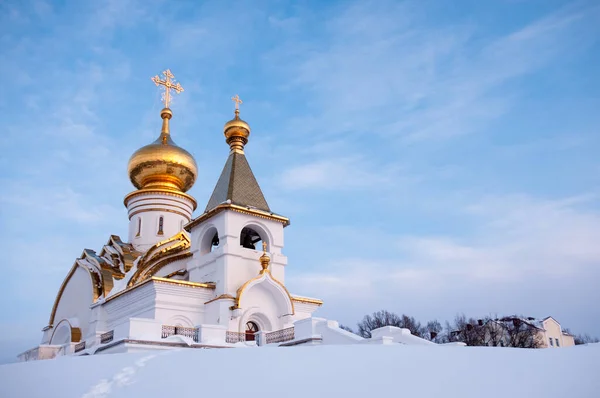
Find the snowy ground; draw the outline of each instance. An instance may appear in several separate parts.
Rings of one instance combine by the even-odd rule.
[[[235,394],[264,397],[373,397],[384,394],[391,397],[524,397],[600,397],[600,344],[567,348],[535,350],[500,348],[359,345],[282,348],[224,349],[201,350],[193,349],[132,354],[119,354],[78,357],[65,357],[54,360],[0,365],[0,398],[24,397],[96,398],[139,397],[147,398],[217,396],[229,397]]]

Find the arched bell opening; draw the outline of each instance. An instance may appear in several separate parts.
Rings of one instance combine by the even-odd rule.
[[[248,249],[257,250],[262,250],[262,245],[263,239],[259,233],[254,228],[246,227],[242,229],[240,236],[240,246]]]
[[[217,249],[219,245],[219,237],[217,229],[214,227],[210,227],[204,234],[201,240],[200,245],[200,250],[201,254],[205,254],[210,253]]]

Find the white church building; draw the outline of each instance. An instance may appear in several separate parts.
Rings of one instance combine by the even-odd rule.
[[[151,80],[164,88],[161,132],[156,140],[136,151],[129,160],[128,173],[135,190],[124,197],[124,204],[128,210],[129,226],[127,241],[112,234],[99,252],[87,248],[75,261],[59,289],[40,345],[21,354],[19,360],[47,359],[63,355],[81,355],[175,348],[218,348],[275,345],[377,343],[434,344],[409,334],[406,329],[388,327],[373,331],[373,337],[367,340],[339,328],[337,322],[311,316],[323,303],[320,299],[291,294],[286,287],[285,271],[289,261],[284,254],[284,228],[290,224],[289,219],[271,211],[244,154],[251,127],[239,117],[239,97],[232,98],[236,102],[235,117],[225,124],[223,132],[230,150],[224,167],[206,207],[198,217],[192,217],[198,202],[187,193],[197,178],[197,167],[194,157],[186,150],[176,145],[171,137],[170,123],[173,113],[169,107],[171,90],[178,93],[184,90],[167,69],[162,80],[157,76]]]

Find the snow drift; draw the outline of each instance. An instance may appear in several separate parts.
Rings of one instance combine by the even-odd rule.
[[[436,346],[410,346],[396,344],[392,345],[346,345],[280,348],[270,347],[243,349],[186,349],[129,354],[119,354],[61,358],[50,360],[0,365],[0,397],[52,397],[71,398],[166,397],[231,396],[239,394],[267,397],[369,397],[374,396],[463,397],[503,397],[511,396],[552,397],[598,397],[600,393],[600,344],[557,349],[540,349],[534,350],[505,348]]]

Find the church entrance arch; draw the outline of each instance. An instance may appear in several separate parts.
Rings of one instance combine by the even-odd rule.
[[[254,341],[255,339],[255,333],[259,331],[259,327],[256,323],[252,321],[248,321],[247,323],[246,321],[245,340],[248,341]]]

